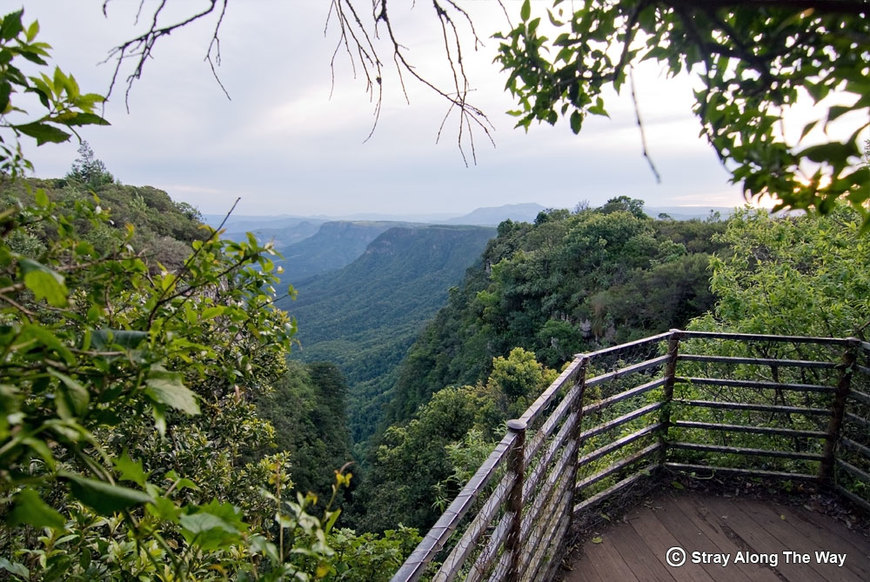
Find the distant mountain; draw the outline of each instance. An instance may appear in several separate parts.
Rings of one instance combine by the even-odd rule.
[[[362,255],[370,243],[390,228],[407,225],[403,223],[368,221],[334,221],[323,223],[312,236],[283,248],[279,248],[284,258],[275,262],[285,269],[281,279],[295,285],[317,274],[339,269],[351,263]]]
[[[452,224],[478,225],[495,226],[508,219],[518,222],[533,222],[539,213],[546,208],[536,203],[523,203],[521,204],[511,204],[494,207],[489,207],[479,208],[466,215],[450,219],[445,223]]]
[[[283,252],[284,249],[315,234],[327,219],[322,217],[272,216],[230,216],[223,225],[224,237],[236,241],[246,240],[248,232],[252,232],[260,241],[274,241],[276,249]],[[202,221],[215,229],[226,219],[225,215],[205,214]]]
[[[339,270],[319,275],[297,284],[298,300],[281,300],[278,305],[298,318],[300,347],[294,355],[306,361],[329,361],[337,363],[348,380],[350,425],[356,443],[373,433],[381,418],[394,381],[396,367],[424,324],[446,301],[449,288],[461,281],[466,269],[479,259],[487,243],[496,233],[494,228],[467,226],[403,226],[390,228],[371,242],[363,254],[352,263]]]

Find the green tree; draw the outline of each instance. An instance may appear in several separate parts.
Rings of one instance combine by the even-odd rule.
[[[4,15],[0,21],[0,173],[15,176],[33,167],[23,154],[20,141],[24,137],[35,139],[38,144],[67,142],[81,125],[108,125],[107,121],[96,113],[96,106],[104,101],[104,97],[94,93],[82,93],[74,77],[56,67],[51,73],[41,72],[37,75],[27,75],[22,69],[22,61],[41,67],[49,68],[50,45],[36,40],[40,25],[35,21],[25,27],[22,10]],[[35,113],[28,112],[23,106],[27,95],[36,95],[41,109]]]
[[[528,128],[533,121],[551,123],[565,117],[576,134],[589,115],[606,115],[605,89],[621,90],[631,78],[631,66],[644,61],[658,61],[671,76],[686,71],[695,75],[700,87],[695,93],[694,111],[705,135],[736,182],[741,182],[747,195],[758,197],[768,193],[779,199],[779,208],[814,209],[824,214],[833,210],[836,200],[846,197],[863,218],[865,229],[870,223],[870,215],[863,204],[870,196],[870,169],[860,164],[860,138],[870,124],[870,92],[866,64],[870,56],[870,5],[860,1],[744,1],[598,0],[576,4],[555,0],[546,9],[546,21],[534,14],[532,2],[525,0],[520,11],[520,22],[510,31],[496,36],[502,39],[497,60],[508,74],[507,88],[517,100],[518,126]],[[798,141],[786,141],[780,126],[787,111],[800,97],[819,107],[817,116],[805,125]],[[820,142],[803,139],[813,130],[851,114],[850,135],[844,138],[815,134]],[[824,99],[838,93],[837,105]]]
[[[79,157],[74,161],[70,170],[66,178],[82,184],[93,190],[99,190],[102,186],[114,183],[114,177],[108,171],[103,161],[95,157],[94,153],[87,141],[82,141],[78,149]]]
[[[840,205],[824,218],[797,217],[775,218],[761,211],[743,210],[733,216],[721,238],[728,245],[727,250],[712,260],[712,289],[717,301],[713,312],[693,322],[693,328],[751,333],[865,338],[870,319],[870,240],[860,234],[861,218],[853,209]]]

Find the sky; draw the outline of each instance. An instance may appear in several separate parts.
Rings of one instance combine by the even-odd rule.
[[[506,77],[492,61],[499,43],[490,34],[507,28],[504,15],[493,1],[465,1],[485,45],[474,52],[470,43],[464,52],[473,89],[470,100],[486,113],[493,127],[494,148],[482,133],[475,134],[477,163],[466,166],[457,145],[457,117],[449,117],[439,143],[435,142],[448,105],[422,85],[406,77],[407,102],[384,45],[384,99],[379,121],[370,139],[374,108],[359,74],[355,78],[346,55],[338,53],[334,79],[329,65],[338,39],[335,26],[325,29],[329,4],[323,0],[230,0],[220,33],[221,61],[217,71],[229,100],[204,60],[215,20],[194,24],[160,40],[125,104],[123,83],[115,88],[103,113],[112,126],[83,128],[81,134],[117,180],[125,184],[155,186],[209,214],[225,214],[240,196],[236,215],[311,215],[346,216],[361,213],[400,215],[436,213],[464,214],[480,207],[531,202],[554,208],[573,208],[582,201],[597,206],[620,194],[645,200],[648,206],[737,206],[745,203],[739,186],[732,184],[691,113],[692,81],[688,78],[669,79],[653,64],[635,71],[637,96],[649,150],[662,178],[658,184],[643,155],[633,104],[627,89],[608,102],[609,118],[589,118],[578,136],[564,123],[514,130],[515,119],[504,112],[515,107],[504,87]],[[107,60],[110,49],[135,35],[152,15],[155,0],[146,0],[137,25],[138,0],[110,0],[105,18],[101,0],[26,0],[25,21],[40,20],[40,39],[52,45],[53,63],[75,76],[83,91],[106,93],[115,65]],[[446,71],[432,4],[419,1],[413,9],[394,3],[393,25],[421,74],[443,81]],[[77,156],[78,142],[25,149],[39,177],[63,177]],[[169,12],[173,7],[190,12],[207,0],[170,0],[167,21],[182,14]],[[3,14],[21,8],[22,1],[0,0]],[[508,0],[507,9],[516,21],[521,3]],[[356,2],[364,10],[370,0]]]

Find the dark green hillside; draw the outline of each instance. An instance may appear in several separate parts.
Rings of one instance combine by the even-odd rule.
[[[295,285],[315,275],[345,267],[361,256],[371,242],[388,229],[398,226],[405,226],[401,223],[380,221],[332,221],[324,224],[311,236],[280,250],[284,258],[275,262],[283,268],[282,280]]]
[[[4,181],[0,190],[0,208],[33,203],[33,192],[37,189],[43,189],[50,200],[56,202],[61,208],[72,209],[76,203],[87,200],[92,201],[108,214],[110,220],[105,224],[92,224],[82,221],[77,226],[84,231],[83,238],[103,250],[111,245],[118,232],[126,232],[127,225],[132,226],[131,246],[138,251],[155,267],[158,263],[171,270],[180,266],[190,253],[190,243],[195,240],[202,240],[209,235],[202,227],[198,211],[187,203],[173,201],[166,192],[149,186],[138,187],[118,184],[110,180],[111,176],[107,174],[108,179],[98,185],[96,189],[73,178],[61,179],[30,179],[13,182]]]
[[[518,346],[533,351],[542,364],[557,369],[575,353],[630,340],[683,325],[712,306],[707,268],[709,255],[718,248],[710,236],[725,229],[722,222],[655,220],[642,213],[642,202],[621,197],[598,209],[587,209],[572,213],[564,209],[540,213],[534,224],[506,221],[498,227],[498,237],[489,243],[481,264],[470,271],[462,285],[451,292],[449,301],[415,343],[401,367],[388,417],[392,423],[406,420],[435,392],[448,385],[474,384],[489,376],[491,361]]]
[[[301,346],[294,355],[307,361],[331,361],[339,364],[349,383],[350,426],[355,441],[360,441],[372,433],[381,417],[392,386],[394,371],[422,326],[444,303],[450,286],[459,283],[466,269],[478,259],[487,242],[496,233],[492,228],[456,226],[394,227],[378,237],[356,261],[340,270],[315,277],[298,285],[297,301],[283,300],[279,305],[292,313],[298,320]]]

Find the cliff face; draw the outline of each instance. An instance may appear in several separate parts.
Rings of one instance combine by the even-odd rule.
[[[285,257],[277,263],[284,268],[283,280],[295,285],[318,274],[342,268],[352,262],[365,252],[368,245],[385,231],[395,226],[398,223],[386,222],[352,221],[335,221],[322,224],[316,234],[280,250]]]
[[[372,241],[356,260],[340,269],[319,275],[295,285],[299,295],[296,301],[285,300],[279,304],[298,319],[301,346],[294,355],[307,361],[327,360],[337,363],[348,380],[351,430],[357,441],[371,433],[380,419],[382,406],[391,390],[396,368],[421,328],[446,301],[448,289],[461,281],[467,268],[478,260],[489,239],[496,234],[495,229],[483,227],[421,226],[399,226],[385,231]]]

